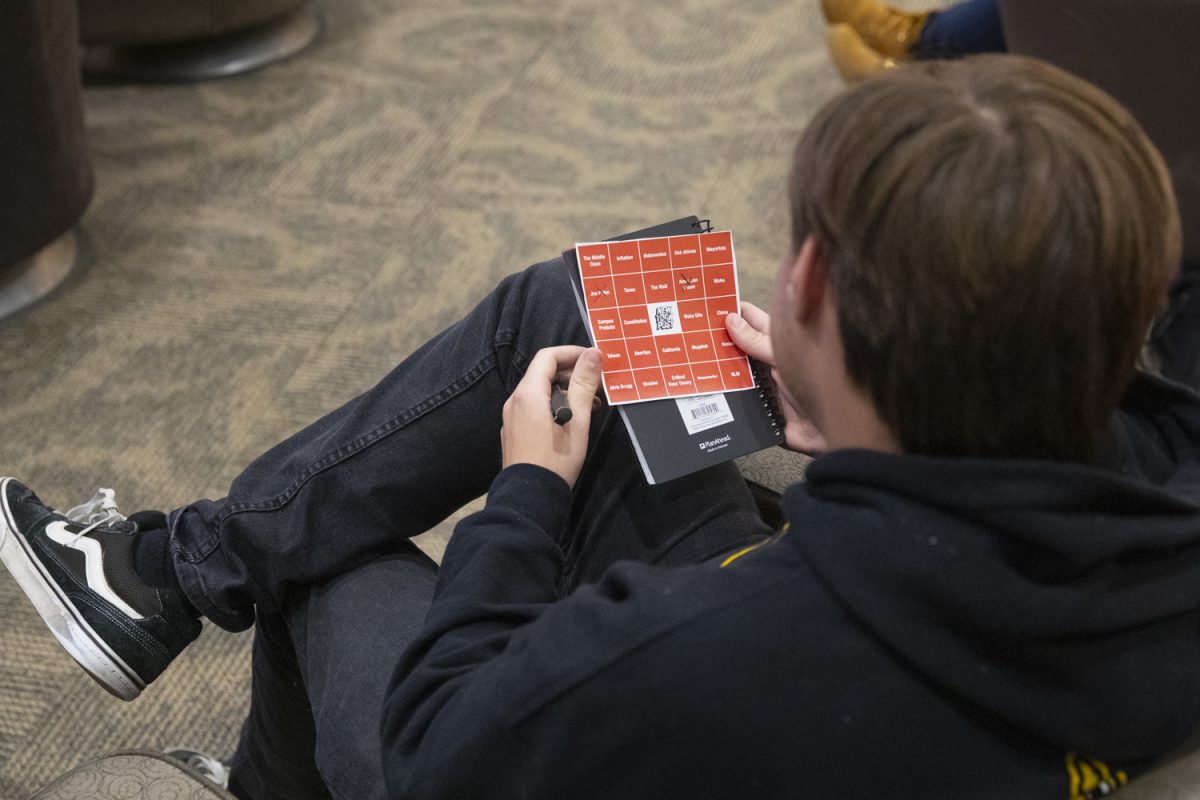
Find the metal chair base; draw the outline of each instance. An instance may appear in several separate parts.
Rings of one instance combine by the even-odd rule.
[[[79,250],[75,230],[69,230],[61,236],[33,255],[15,264],[0,268],[0,319],[7,317],[31,305],[49,294],[66,280],[77,263]]]
[[[320,31],[320,20],[314,2],[308,2],[294,11],[276,19],[233,34],[205,39],[158,45],[123,46],[96,45],[85,47],[82,64],[85,81],[93,83],[189,83],[242,74],[291,57],[312,43]]]

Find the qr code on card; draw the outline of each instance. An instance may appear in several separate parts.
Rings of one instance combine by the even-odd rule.
[[[675,302],[662,303],[649,305],[648,309],[654,335],[671,334],[681,332],[678,307]]]

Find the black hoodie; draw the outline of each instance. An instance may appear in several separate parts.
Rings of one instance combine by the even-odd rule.
[[[818,458],[784,497],[789,533],[729,563],[667,569],[625,562],[563,600],[556,595],[563,561],[557,544],[571,499],[565,483],[544,469],[518,464],[497,477],[484,510],[461,522],[447,551],[425,631],[399,666],[383,719],[385,771],[396,798],[660,798],[821,797],[1083,798],[1100,796],[1136,775],[1180,742],[1200,721],[1200,399],[1189,390],[1142,375],[1127,393],[1102,466],[1027,461],[930,458],[845,449]]]

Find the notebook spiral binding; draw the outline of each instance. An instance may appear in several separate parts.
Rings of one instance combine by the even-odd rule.
[[[766,412],[774,434],[783,437],[786,424],[786,420],[781,407],[776,385],[771,375],[771,368],[764,363],[751,357],[749,360],[757,388],[758,395]]]

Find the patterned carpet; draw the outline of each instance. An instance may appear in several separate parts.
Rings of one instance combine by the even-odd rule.
[[[85,262],[53,298],[0,326],[0,472],[17,475],[62,508],[80,502],[101,485],[115,487],[125,510],[172,507],[202,496],[218,497],[243,465],[269,445],[369,386],[407,352],[460,315],[502,276],[580,240],[593,240],[694,212],[735,231],[745,297],[764,301],[785,242],[784,173],[796,136],[817,106],[840,87],[825,52],[816,0],[688,0],[585,2],[581,0],[341,0],[324,4],[325,32],[315,47],[295,59],[249,76],[186,87],[89,87],[84,98],[98,192],[81,225]],[[69,767],[103,752],[189,743],[226,756],[233,746],[247,699],[248,638],[212,629],[134,704],[120,703],[97,689],[58,648],[6,574],[0,579],[0,799],[19,800]],[[436,554],[452,524],[446,523],[424,542]]]

